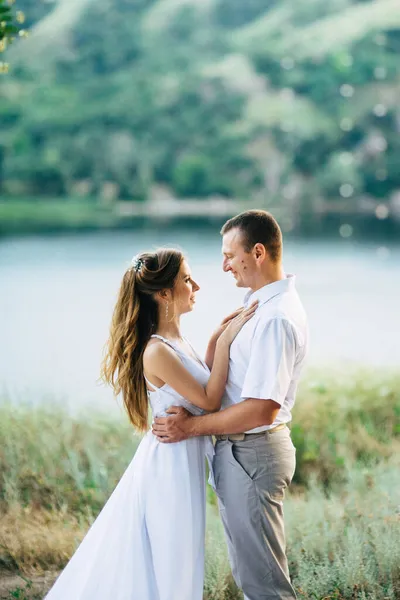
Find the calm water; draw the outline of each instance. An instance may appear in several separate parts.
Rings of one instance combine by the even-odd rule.
[[[193,274],[201,286],[194,312],[184,317],[183,330],[201,352],[205,351],[208,335],[225,314],[241,304],[243,292],[235,287],[233,279],[220,270],[220,239],[217,230],[204,232],[176,230],[167,232],[156,231],[97,233],[78,237],[66,236],[2,240],[0,244],[0,384],[10,396],[32,401],[46,397],[76,406],[90,401],[102,406],[112,405],[110,392],[96,383],[103,345],[107,337],[109,323],[117,290],[123,272],[136,252],[162,244],[179,245],[188,255]],[[312,345],[309,364],[333,365],[355,363],[367,364],[373,367],[398,364],[400,357],[400,247],[381,248],[344,241],[335,243],[286,241],[284,261],[286,271],[296,273],[298,288],[309,316]]]

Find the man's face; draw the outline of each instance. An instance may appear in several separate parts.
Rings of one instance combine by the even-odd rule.
[[[256,263],[253,254],[245,251],[242,242],[242,234],[239,229],[235,228],[223,235],[222,241],[223,269],[224,272],[231,272],[236,281],[236,286],[246,288],[251,287],[256,271]]]

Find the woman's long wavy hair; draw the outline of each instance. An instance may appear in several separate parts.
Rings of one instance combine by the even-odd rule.
[[[154,294],[166,289],[173,289],[184,257],[180,251],[173,249],[160,249],[152,253],[144,253],[138,256],[133,264],[124,275],[112,319],[109,337],[101,370],[101,379],[113,387],[115,396],[122,392],[124,404],[130,420],[136,429],[144,433],[148,428],[148,399],[143,370],[143,353],[151,335],[157,331],[159,318],[158,307]]]

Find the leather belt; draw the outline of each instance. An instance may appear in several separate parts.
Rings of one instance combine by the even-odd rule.
[[[253,438],[257,436],[264,436],[267,434],[271,434],[278,431],[288,427],[288,424],[282,423],[270,429],[261,432],[249,433],[228,434],[220,435],[214,435],[215,439],[219,441],[223,440],[238,441],[242,441]]]

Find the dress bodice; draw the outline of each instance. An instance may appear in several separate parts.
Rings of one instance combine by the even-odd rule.
[[[172,406],[182,406],[194,415],[201,415],[205,413],[204,410],[192,404],[169,385],[165,384],[161,387],[157,387],[146,379],[148,387],[148,395],[149,401],[152,411],[153,417],[166,416],[166,410]],[[190,373],[202,386],[206,386],[210,376],[210,372],[207,366],[197,354],[189,343],[196,358],[182,351],[179,347],[169,340],[161,336],[155,334],[150,337],[154,338],[158,338],[171,347],[177,354],[185,367]]]

